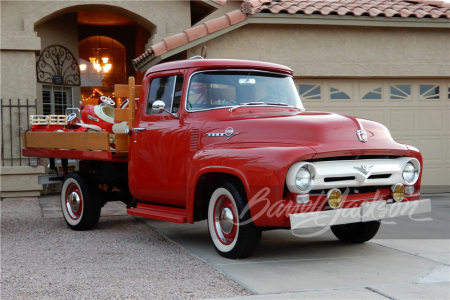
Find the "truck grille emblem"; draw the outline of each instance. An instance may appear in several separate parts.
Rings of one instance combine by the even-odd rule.
[[[368,166],[366,165],[362,165],[358,167],[353,167],[357,170],[361,172],[365,175],[366,175],[370,172],[373,167],[373,165]]]
[[[357,135],[360,142],[367,142],[368,140],[367,136],[367,132],[363,129],[361,130],[357,130]]]
[[[211,137],[227,137],[225,138],[229,139],[234,136],[240,134],[233,131],[235,130],[231,127],[226,128],[226,129],[224,133],[207,133],[206,136]]]

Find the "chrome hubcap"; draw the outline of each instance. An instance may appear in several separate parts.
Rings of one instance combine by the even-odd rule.
[[[235,240],[237,233],[238,227],[237,229],[238,224],[236,222],[237,220],[235,211],[233,208],[233,203],[228,197],[223,195],[217,199],[214,209],[214,224],[216,235],[222,244],[227,245],[231,244]]]
[[[66,198],[66,208],[69,215],[73,220],[77,220],[80,216],[81,214],[82,204],[82,200],[80,194],[79,194],[77,189],[75,189],[68,193],[68,194]]]
[[[77,211],[79,210],[81,201],[80,196],[75,192],[71,192],[69,196],[69,200],[70,210],[73,211]]]
[[[232,232],[234,223],[234,218],[232,210],[228,207],[226,207],[222,209],[220,213],[219,222],[221,230],[222,231],[227,234],[229,234]]]

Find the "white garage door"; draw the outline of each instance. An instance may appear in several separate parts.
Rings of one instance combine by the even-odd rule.
[[[389,79],[344,79],[340,80],[332,79],[307,79],[299,78],[295,80],[305,107],[309,110],[322,110],[358,116],[380,122],[387,126],[396,141],[412,145],[420,149],[424,158],[423,192],[450,192],[450,83],[450,79],[417,79],[411,80]]]

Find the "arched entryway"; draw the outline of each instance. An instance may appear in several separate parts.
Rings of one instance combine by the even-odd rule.
[[[38,83],[38,98],[42,104],[42,112],[55,111],[55,105],[59,106],[58,111],[74,106],[78,106],[83,99],[98,98],[102,95],[112,96],[114,84],[121,84],[126,83],[129,76],[135,76],[137,81],[142,80],[142,74],[134,70],[131,61],[139,53],[144,52],[153,28],[141,26],[146,23],[131,16],[131,12],[118,7],[103,5],[96,5],[92,6],[74,6],[52,14],[52,18],[46,17],[44,22],[41,22],[34,28],[41,39],[41,49],[43,50],[52,45],[64,47],[74,55],[80,67],[80,82],[76,85],[67,85],[62,82]],[[58,65],[58,60],[53,63]]]

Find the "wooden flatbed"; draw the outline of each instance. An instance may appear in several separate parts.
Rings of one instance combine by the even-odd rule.
[[[110,135],[107,131],[93,132],[77,132],[71,131],[61,132],[53,131],[49,132],[45,131],[27,131],[22,134],[22,143],[23,147],[22,152],[24,156],[74,159],[107,161],[126,162],[128,157],[129,137],[127,133],[119,133],[115,134],[115,147],[111,150],[110,143]],[[141,86],[135,84],[134,77],[130,77],[128,85],[115,85],[115,97],[127,97],[130,101],[127,109],[116,109],[114,118],[115,122],[128,121],[128,130],[131,130],[135,114],[135,97],[140,94]]]

